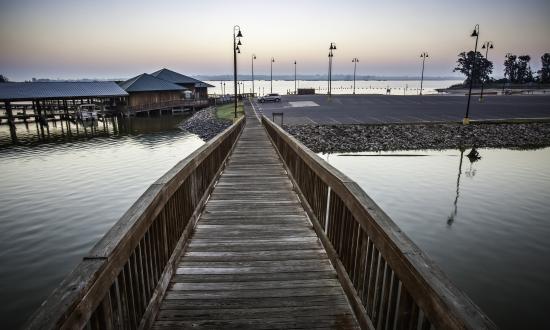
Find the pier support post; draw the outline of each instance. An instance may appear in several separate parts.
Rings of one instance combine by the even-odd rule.
[[[9,127],[10,127],[10,133],[12,141],[15,145],[17,142],[16,129],[13,115],[12,111],[11,104],[9,101],[5,101],[5,109],[7,114]]]

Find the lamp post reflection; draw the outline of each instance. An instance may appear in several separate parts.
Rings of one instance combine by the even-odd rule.
[[[462,171],[462,167],[465,148],[461,147],[460,149],[460,155],[459,166],[456,184],[456,193],[455,198],[453,204],[453,210],[449,216],[447,220],[447,225],[452,225],[458,213],[458,201],[460,194],[460,184]],[[469,171],[465,172],[466,176],[471,178],[475,176],[476,170],[472,168],[472,164],[478,161],[481,157],[474,146],[471,151],[466,155],[470,162],[470,166]]]

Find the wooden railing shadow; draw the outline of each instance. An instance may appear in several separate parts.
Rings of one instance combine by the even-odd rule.
[[[177,261],[185,248],[187,240],[212,189],[244,127],[246,119],[242,118],[229,128],[184,159],[148,188],[145,192],[92,249],[78,266],[71,272],[31,318],[25,328],[32,329],[71,329],[75,328],[102,329],[144,329],[149,328],[175,269]]]
[[[286,167],[309,217],[334,266],[362,328],[391,329],[492,329],[497,327],[467,296],[448,280],[443,273],[396,225],[356,183],[324,161],[263,115],[262,122]]]

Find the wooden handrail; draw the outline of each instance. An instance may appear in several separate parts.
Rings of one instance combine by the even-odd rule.
[[[495,324],[460,290],[444,274],[397,226],[355,182],[327,163],[266,117],[262,115],[262,122],[285,164],[319,236],[330,256],[335,255],[333,261],[342,282],[355,311],[366,315],[364,324],[372,328],[423,329],[437,328],[450,329],[495,329]]]
[[[26,329],[68,329],[88,327],[92,329],[137,328],[148,328],[154,317],[180,255],[217,178],[241,133],[245,123],[244,117],[181,161],[148,188],[145,192],[115,224],[84,258],[82,262],[66,277],[28,322]]]
[[[127,111],[134,112],[155,110],[164,108],[184,106],[193,106],[208,105],[209,100],[205,99],[182,99],[178,100],[174,100],[143,104],[132,106],[127,106]]]

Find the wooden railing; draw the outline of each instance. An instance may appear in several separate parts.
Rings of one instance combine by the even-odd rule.
[[[181,99],[179,100],[174,100],[158,102],[154,103],[137,105],[133,106],[128,106],[126,110],[130,113],[145,111],[159,110],[171,108],[182,107],[204,107],[209,105],[209,99]]]
[[[491,329],[497,327],[465,294],[452,284],[442,272],[394,223],[357,184],[324,161],[263,115],[262,122],[285,164],[316,230],[333,263],[358,319],[364,328],[389,329]]]
[[[148,328],[154,318],[162,297],[174,272],[174,268],[212,188],[244,126],[243,118],[207,143],[180,162],[153,184],[147,190],[96,245],[76,268],[60,285],[33,316],[27,325],[28,329],[76,329],[85,327],[91,329],[138,329]]]

